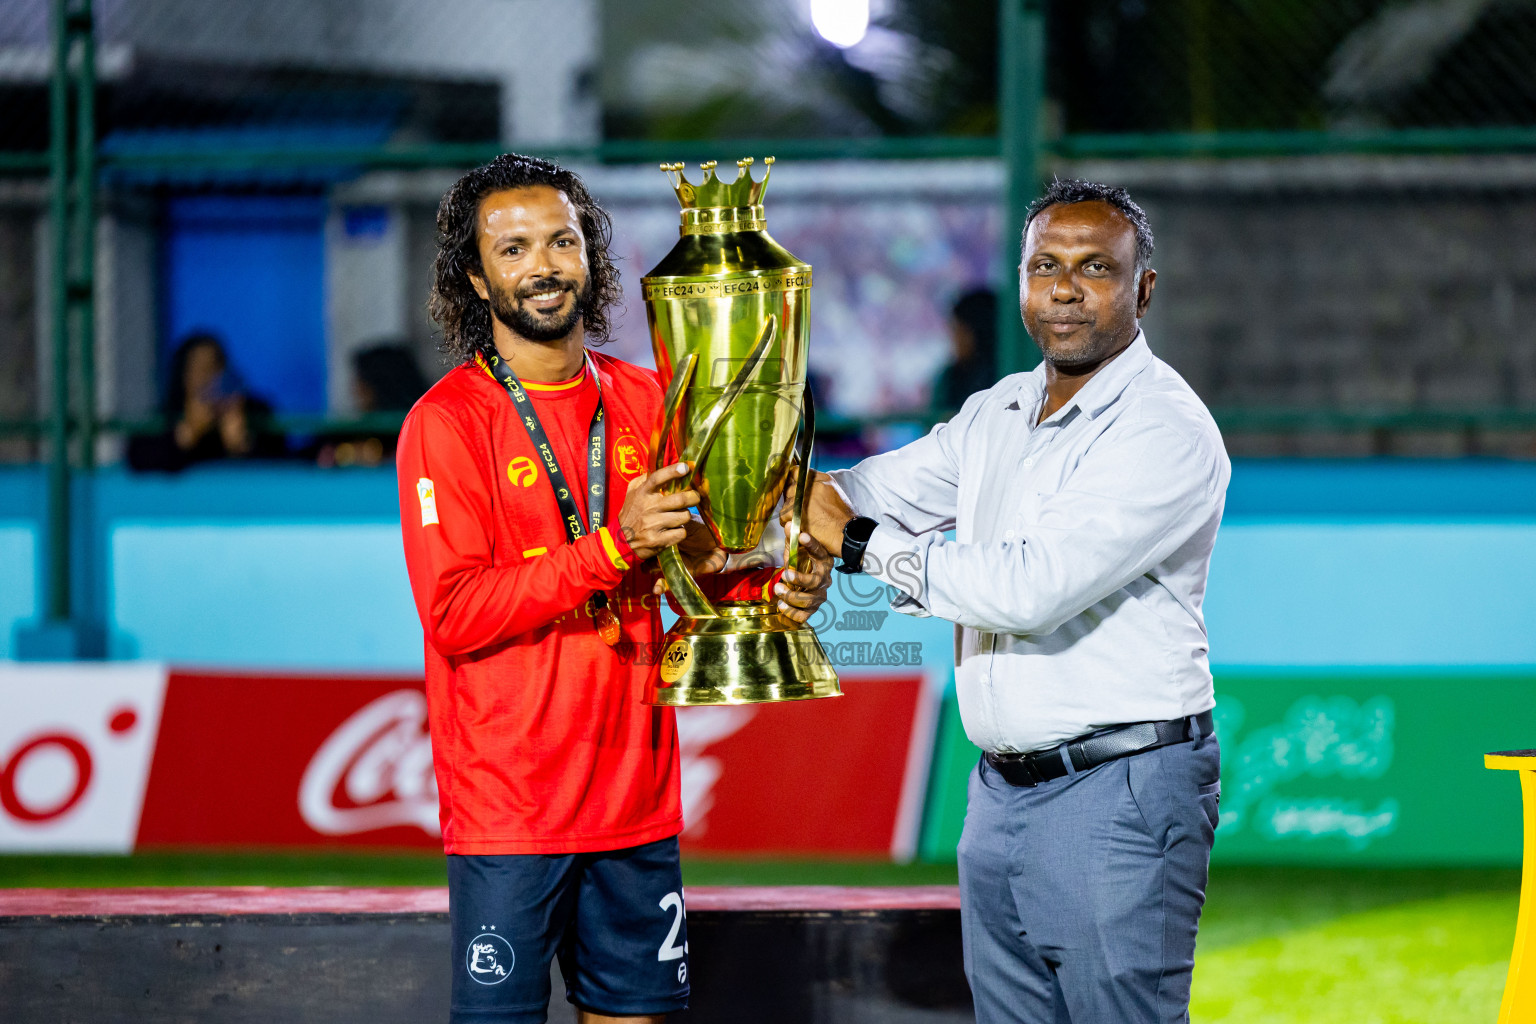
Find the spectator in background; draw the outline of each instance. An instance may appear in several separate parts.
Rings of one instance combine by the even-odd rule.
[[[359,412],[407,412],[427,389],[428,385],[410,348],[402,343],[377,344],[355,352],[353,358],[355,399]]]
[[[127,461],[134,470],[176,472],[196,463],[228,459],[282,458],[288,454],[284,437],[270,428],[271,408],[267,402],[248,393],[230,364],[222,343],[213,333],[201,331],[187,335],[174,352],[161,410],[167,427],[161,434],[133,437],[127,448]]]
[[[960,408],[971,394],[991,388],[997,381],[996,350],[996,294],[989,288],[978,288],[966,292],[953,303],[949,322],[953,360],[940,374],[934,386],[931,404],[935,418],[946,419]]]
[[[427,389],[428,385],[409,346],[402,343],[383,343],[355,351],[352,357],[354,402],[359,416],[396,413],[403,417]],[[389,429],[365,431],[350,435],[328,438],[319,445],[314,459],[322,467],[375,466],[394,458],[398,432],[398,423]]]

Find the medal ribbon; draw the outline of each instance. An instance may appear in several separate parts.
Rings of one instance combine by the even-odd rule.
[[[584,371],[591,373],[594,384],[598,389],[598,402],[589,430],[587,476],[589,523],[584,522],[569,485],[527,391],[505,361],[495,354],[476,355],[477,361],[508,393],[550,479],[559,510],[571,541],[575,542],[590,532],[595,533],[603,527],[606,508],[606,424],[600,382],[589,360],[584,364]],[[602,639],[611,645],[619,640],[619,622],[609,607],[606,594],[600,591],[593,594],[595,625]]]

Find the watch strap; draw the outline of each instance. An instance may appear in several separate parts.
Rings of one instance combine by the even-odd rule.
[[[863,573],[863,561],[869,540],[878,523],[869,517],[857,516],[848,522],[843,529],[841,564],[836,566],[837,570],[846,574]]]

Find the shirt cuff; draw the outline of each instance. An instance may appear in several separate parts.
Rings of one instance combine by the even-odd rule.
[[[851,470],[836,470],[829,474],[827,481],[849,509],[858,515],[859,511],[857,505],[850,497],[847,490],[840,482],[840,476],[851,474]]]
[[[622,534],[604,526],[598,532],[604,555],[613,567],[622,571],[628,571],[634,560],[634,552]]]
[[[782,567],[774,571],[762,588],[762,598],[765,603],[772,605],[777,604],[778,598],[774,591],[775,587],[782,578],[784,570]]]
[[[866,573],[895,589],[897,593],[891,603],[892,609],[900,613],[924,617],[932,614],[925,601],[926,579],[927,575],[924,557],[927,547],[922,542],[887,523],[882,522],[871,534],[865,553],[864,566]]]

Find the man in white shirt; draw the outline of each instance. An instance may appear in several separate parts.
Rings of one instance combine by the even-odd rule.
[[[958,850],[966,967],[980,1023],[1127,1024],[1186,1022],[1195,940],[1217,815],[1220,755],[1210,720],[1214,699],[1201,604],[1231,468],[1218,431],[1203,403],[1175,372],[1152,354],[1138,324],[1153,295],[1152,234],[1144,213],[1123,189],[1082,181],[1056,181],[1029,209],[1020,268],[1022,321],[1043,354],[1043,364],[971,396],[953,419],[902,449],[816,479],[807,528],[852,571],[864,571],[896,589],[895,610],[956,623],[956,687],[966,735],[985,752],[969,785],[968,814]]]

